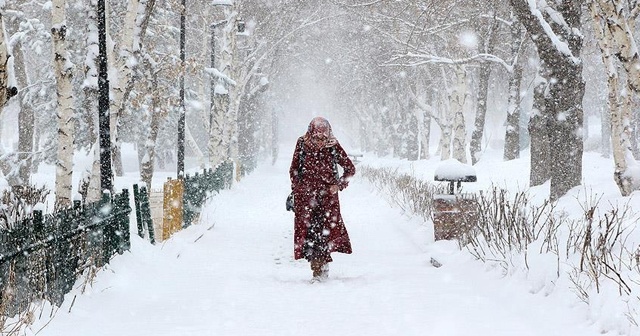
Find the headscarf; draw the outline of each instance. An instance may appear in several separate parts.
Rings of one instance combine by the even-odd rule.
[[[325,147],[331,147],[335,145],[337,141],[332,132],[331,126],[328,121],[328,120],[322,117],[316,117],[311,120],[306,133],[304,136],[304,141],[305,145],[311,149],[315,150],[319,150]],[[321,141],[317,141],[318,138],[322,139]]]

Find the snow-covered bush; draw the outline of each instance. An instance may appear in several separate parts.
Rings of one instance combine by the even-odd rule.
[[[527,192],[510,193],[506,190],[494,186],[487,191],[480,192],[475,196],[478,203],[478,221],[467,234],[459,238],[460,245],[482,262],[500,265],[504,276],[522,276],[530,282],[532,294],[543,291],[546,296],[557,289],[574,292],[579,300],[588,305],[591,319],[599,321],[603,332],[611,330],[640,332],[640,246],[638,242],[639,234],[634,231],[636,223],[640,222],[640,214],[634,212],[629,204],[601,206],[598,196],[590,195],[579,201],[584,212],[582,218],[572,218],[558,208],[557,202],[545,201],[540,204],[532,203]],[[406,174],[399,173],[397,169],[361,166],[359,170],[375,187],[403,210],[422,217],[429,224],[433,210],[432,200],[434,195],[443,193],[440,187]],[[627,319],[628,327],[620,327],[623,319]]]

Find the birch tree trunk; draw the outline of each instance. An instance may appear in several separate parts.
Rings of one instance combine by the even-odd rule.
[[[457,83],[454,91],[451,97],[451,105],[453,116],[453,157],[462,163],[467,163],[466,146],[466,131],[464,115],[465,106],[467,95],[467,80],[466,69],[459,65],[456,69],[456,77]]]
[[[216,84],[214,94],[213,110],[211,114],[212,118],[210,122],[208,147],[209,155],[209,160],[210,166],[214,169],[228,158],[228,147],[226,127],[226,113],[229,105],[228,101],[229,97],[228,93],[222,84]]]
[[[271,139],[270,144],[272,160],[272,165],[276,165],[275,164],[278,158],[279,146],[279,139],[278,135],[279,127],[279,120],[275,109],[272,109],[271,114],[271,133],[270,131]]]
[[[100,166],[99,147],[97,125],[97,110],[98,92],[98,58],[99,54],[97,18],[97,0],[91,0],[87,15],[88,18],[87,27],[88,36],[87,41],[87,54],[85,60],[85,80],[83,84],[83,89],[85,94],[83,108],[89,113],[85,113],[91,134],[92,146],[89,153],[93,155],[91,167],[88,168],[87,181],[82,180],[79,189],[80,193],[83,194],[85,202],[93,202],[97,201],[101,198],[100,181]]]
[[[421,127],[420,134],[420,147],[421,145],[420,154],[420,159],[427,160],[430,158],[430,136],[431,120],[432,118],[430,113],[422,112],[422,120],[420,123]]]
[[[238,150],[237,141],[237,120],[238,104],[236,95],[233,89],[234,63],[234,57],[236,46],[236,20],[237,14],[235,1],[233,6],[228,6],[224,9],[227,22],[223,28],[220,46],[221,46],[220,61],[217,67],[219,74],[214,91],[214,99],[211,126],[209,132],[209,142],[208,146],[211,166],[216,167],[224,161],[230,158],[234,160],[237,159]]]
[[[198,162],[203,165],[202,159],[203,161],[204,156],[191,132],[190,128],[188,124],[186,124],[185,127],[185,142],[188,147],[192,150],[194,155],[198,158]]]
[[[484,133],[488,99],[488,90],[491,71],[491,62],[484,61],[479,65],[478,76],[478,87],[477,106],[473,131],[471,136],[470,149],[471,162],[474,166],[480,159],[482,146],[482,140]],[[499,21],[495,19],[488,33],[488,37],[482,40],[483,46],[483,51],[487,54],[493,54],[495,47],[496,32],[498,28]]]
[[[121,176],[124,174],[123,169],[120,138],[118,134],[119,122],[121,115],[120,107],[124,102],[124,98],[126,89],[126,85],[131,79],[133,72],[132,68],[133,60],[134,37],[137,30],[136,23],[136,19],[138,15],[140,4],[138,0],[128,0],[127,9],[124,22],[117,56],[116,54],[114,67],[118,73],[117,79],[110,79],[112,98],[110,102],[110,129],[113,165],[116,176]]]
[[[13,87],[9,87],[8,68],[8,61],[10,56],[8,52],[8,48],[5,42],[5,32],[2,13],[3,8],[0,2],[0,114],[2,114],[2,110],[4,106],[11,97],[17,94],[17,89]]]
[[[610,12],[621,8],[614,5],[612,1],[601,1],[593,0],[588,3],[602,58],[607,74],[608,93],[608,110],[610,115],[611,131],[611,141],[615,168],[614,173],[614,180],[623,196],[629,196],[633,190],[634,184],[633,177],[627,173],[630,161],[635,161],[631,153],[631,146],[630,142],[631,134],[630,122],[631,118],[631,107],[632,101],[630,93],[634,90],[633,78],[629,78],[630,74],[627,74],[625,84],[631,89],[624,96],[620,91],[619,78],[612,49],[616,43],[615,34],[624,34],[624,29],[619,29],[620,24],[625,27],[624,20],[618,12]],[[608,23],[609,19],[618,23],[613,27]],[[617,42],[625,41],[625,37],[618,37]]]
[[[227,41],[226,43],[227,47],[223,48],[221,57],[224,67],[222,70],[225,75],[233,81],[237,80],[237,34],[237,3],[235,0],[232,7],[225,7],[225,16],[229,22],[224,27],[224,35]],[[234,82],[227,81],[227,90],[228,98],[225,100],[228,102],[227,113],[227,126],[228,132],[227,139],[229,147],[228,156],[235,164],[237,170],[240,168],[239,161],[239,146],[238,142],[239,130],[238,124],[239,104],[239,97],[240,93]],[[236,177],[241,176],[237,173]]]
[[[147,190],[151,190],[151,185],[154,172],[155,154],[155,150],[160,127],[160,122],[166,115],[168,113],[161,108],[160,99],[160,95],[158,92],[158,83],[157,72],[152,70],[152,96],[151,105],[149,111],[150,116],[149,131],[149,135],[147,141],[145,141],[143,150],[144,154],[141,164],[141,179],[147,185]]]
[[[74,122],[72,88],[72,77],[73,65],[70,60],[66,47],[66,33],[65,0],[54,0],[52,3],[52,29],[51,29],[54,51],[54,63],[56,80],[57,98],[58,139],[57,152],[56,179],[55,188],[56,198],[54,208],[60,209],[69,207],[72,203],[73,144]]]
[[[18,117],[18,130],[19,134],[18,153],[18,162],[19,166],[18,175],[18,183],[25,185],[29,183],[32,166],[32,162],[34,142],[34,126],[35,120],[33,107],[30,101],[26,99],[19,99],[20,107],[20,111]],[[14,57],[14,67],[16,70],[16,78],[18,86],[22,88],[21,98],[28,94],[27,89],[29,85],[28,77],[26,71],[26,66],[21,41],[14,45],[13,51]]]
[[[624,2],[619,0],[591,0],[597,1],[602,17],[611,35],[611,37],[616,49],[614,54],[621,63],[625,70],[629,79],[629,84],[635,93],[640,93],[640,57],[638,47],[634,38],[634,32],[631,28],[634,17],[628,15],[624,7]]]

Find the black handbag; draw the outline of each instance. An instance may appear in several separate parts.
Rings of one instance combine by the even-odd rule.
[[[289,211],[295,212],[294,209],[294,196],[292,191],[288,196],[286,200],[286,210]]]

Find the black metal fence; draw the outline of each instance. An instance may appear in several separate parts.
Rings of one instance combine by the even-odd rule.
[[[186,174],[184,181],[184,186],[182,215],[182,227],[189,227],[200,213],[207,198],[214,193],[230,187],[232,183],[234,166],[232,161],[226,161],[218,166],[215,170],[211,168],[198,172],[193,175]],[[155,236],[154,227],[151,216],[149,194],[146,187],[135,184],[133,187],[134,193],[134,199],[137,222],[137,230],[140,237],[144,238],[146,231],[152,244],[155,244]],[[163,200],[171,202],[173,200]]]
[[[130,231],[129,216],[132,209],[129,204],[129,191],[125,188],[121,193],[113,195],[107,194],[98,202],[83,204],[79,201],[75,201],[73,207],[44,216],[42,211],[35,210],[32,217],[18,222],[9,229],[0,229],[0,315],[10,317],[26,310],[32,302],[47,300],[58,307],[63,303],[64,297],[72,288],[78,278],[87,268],[105,266],[114,255],[130,249]],[[233,163],[227,162],[222,164],[214,171],[210,169],[185,178],[184,207],[184,226],[190,225],[200,211],[209,194],[231,186],[233,173]],[[143,236],[144,229],[149,230],[149,237],[154,243],[154,235],[147,190],[134,185],[134,190],[138,235]]]
[[[69,292],[80,274],[89,267],[102,267],[117,253],[122,253],[130,248],[129,219],[130,210],[128,190],[124,189],[122,193],[112,196],[106,193],[100,201],[83,205],[77,200],[73,207],[44,217],[41,211],[34,211],[33,216],[16,224],[12,230],[0,230],[0,315],[13,316],[25,310],[31,302],[44,299],[57,306],[61,306],[65,294]]]
[[[232,183],[233,173],[233,162],[227,161],[218,166],[214,172],[211,168],[200,173],[196,173],[192,176],[187,174],[185,178],[185,185],[183,199],[183,227],[191,225],[196,216],[200,213],[203,206],[208,195],[230,187]]]
[[[137,184],[133,184],[134,196],[134,200],[138,235],[142,238],[144,238],[144,232],[146,229],[149,235],[149,239],[152,244],[155,244],[155,235],[154,228],[151,215],[150,206],[149,194],[145,186],[139,188]]]

